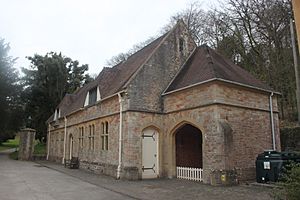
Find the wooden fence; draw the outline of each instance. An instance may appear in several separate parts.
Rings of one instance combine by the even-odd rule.
[[[181,179],[185,179],[195,181],[202,181],[203,175],[202,177],[203,171],[203,169],[199,168],[182,167],[176,167],[177,174],[177,178]]]

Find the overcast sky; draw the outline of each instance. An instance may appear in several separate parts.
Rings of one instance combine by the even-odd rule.
[[[0,38],[4,38],[11,45],[10,55],[18,58],[15,68],[28,67],[29,63],[25,56],[33,56],[35,53],[43,55],[50,51],[59,52],[66,56],[78,61],[82,64],[89,64],[89,74],[98,74],[108,59],[117,54],[128,50],[135,44],[143,41],[152,36],[158,35],[162,27],[169,22],[170,17],[188,6],[191,0],[88,0],[0,0]],[[203,8],[207,9],[213,1],[204,0],[202,4]]]

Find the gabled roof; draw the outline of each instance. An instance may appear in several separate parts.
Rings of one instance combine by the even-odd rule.
[[[103,69],[95,80],[79,89],[75,93],[71,95],[67,94],[59,105],[58,107],[61,109],[61,117],[65,116],[73,112],[78,110],[84,106],[85,99],[87,94],[89,90],[98,86],[100,91],[101,99],[111,96],[124,89],[124,87],[130,79],[135,73],[147,60],[161,43],[168,33],[166,33],[149,44],[129,57],[128,57],[126,61],[122,62],[111,68],[105,67]],[[53,115],[46,121],[49,122],[53,121]]]
[[[194,53],[190,58],[185,64],[169,86],[164,93],[168,93],[177,90],[179,90],[192,85],[199,84],[212,80],[220,80],[227,81],[255,88],[264,90],[271,91],[272,89],[257,79],[252,75],[248,72],[235,64],[231,61],[222,56],[212,49],[205,45],[204,45],[197,48]]]
[[[100,74],[99,75],[99,83],[98,81],[100,88],[101,98],[104,98],[114,94],[123,89],[127,82],[140,67],[142,66],[152,53],[159,45],[163,39],[166,35],[167,34],[165,34],[154,41],[142,49],[132,55],[124,62],[122,62],[115,66],[111,68],[104,68]]]

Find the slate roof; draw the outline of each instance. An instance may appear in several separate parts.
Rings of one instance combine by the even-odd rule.
[[[169,86],[164,93],[172,92],[170,91],[178,90],[191,85],[198,84],[211,80],[221,80],[233,82],[247,86],[253,87],[264,90],[271,91],[272,89],[257,79],[247,71],[242,68],[238,66],[228,59],[227,59],[219,54],[214,50],[205,45],[201,45],[203,46],[198,47],[190,58],[182,68],[182,69],[177,75]]]
[[[87,93],[91,89],[99,86],[100,90],[101,99],[108,97],[124,89],[124,87],[128,81],[134,74],[144,63],[151,56],[154,51],[160,44],[167,34],[166,33],[149,44],[134,54],[128,57],[126,61],[122,62],[111,68],[105,66],[95,80],[79,89],[75,93],[66,95],[61,102],[58,107],[60,108],[61,117],[65,116],[83,107]],[[54,114],[46,121],[51,122],[54,118]]]
[[[196,49],[193,54],[185,64],[166,90],[165,93],[171,92],[189,86],[211,80],[225,80],[264,90],[271,91],[271,89],[248,72],[222,56],[212,49],[205,45]],[[84,107],[85,98],[89,90],[98,86],[100,89],[101,100],[115,94],[120,91],[122,91],[130,79],[147,60],[161,43],[168,33],[166,34],[160,37],[131,56],[125,61],[111,68],[105,67],[94,81],[82,87],[72,94],[67,94],[63,99],[59,105],[61,117],[68,115]],[[54,113],[47,121],[47,123],[53,121]]]

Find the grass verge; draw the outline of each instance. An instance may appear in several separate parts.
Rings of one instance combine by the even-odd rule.
[[[46,155],[46,144],[38,142],[35,146],[34,151],[34,153],[32,154],[37,155]]]
[[[0,145],[0,151],[1,151],[13,148],[17,148],[19,145],[19,138],[14,138],[16,139],[9,139],[8,141],[4,142],[1,144]]]
[[[35,142],[35,146],[33,154],[35,156],[45,156],[46,154],[46,144],[42,143],[37,140]],[[18,138],[14,140],[9,140],[6,142],[1,144],[0,147],[0,151],[13,148],[18,148],[19,144],[19,140]],[[17,151],[10,153],[9,156],[11,159],[18,160],[18,151]]]

